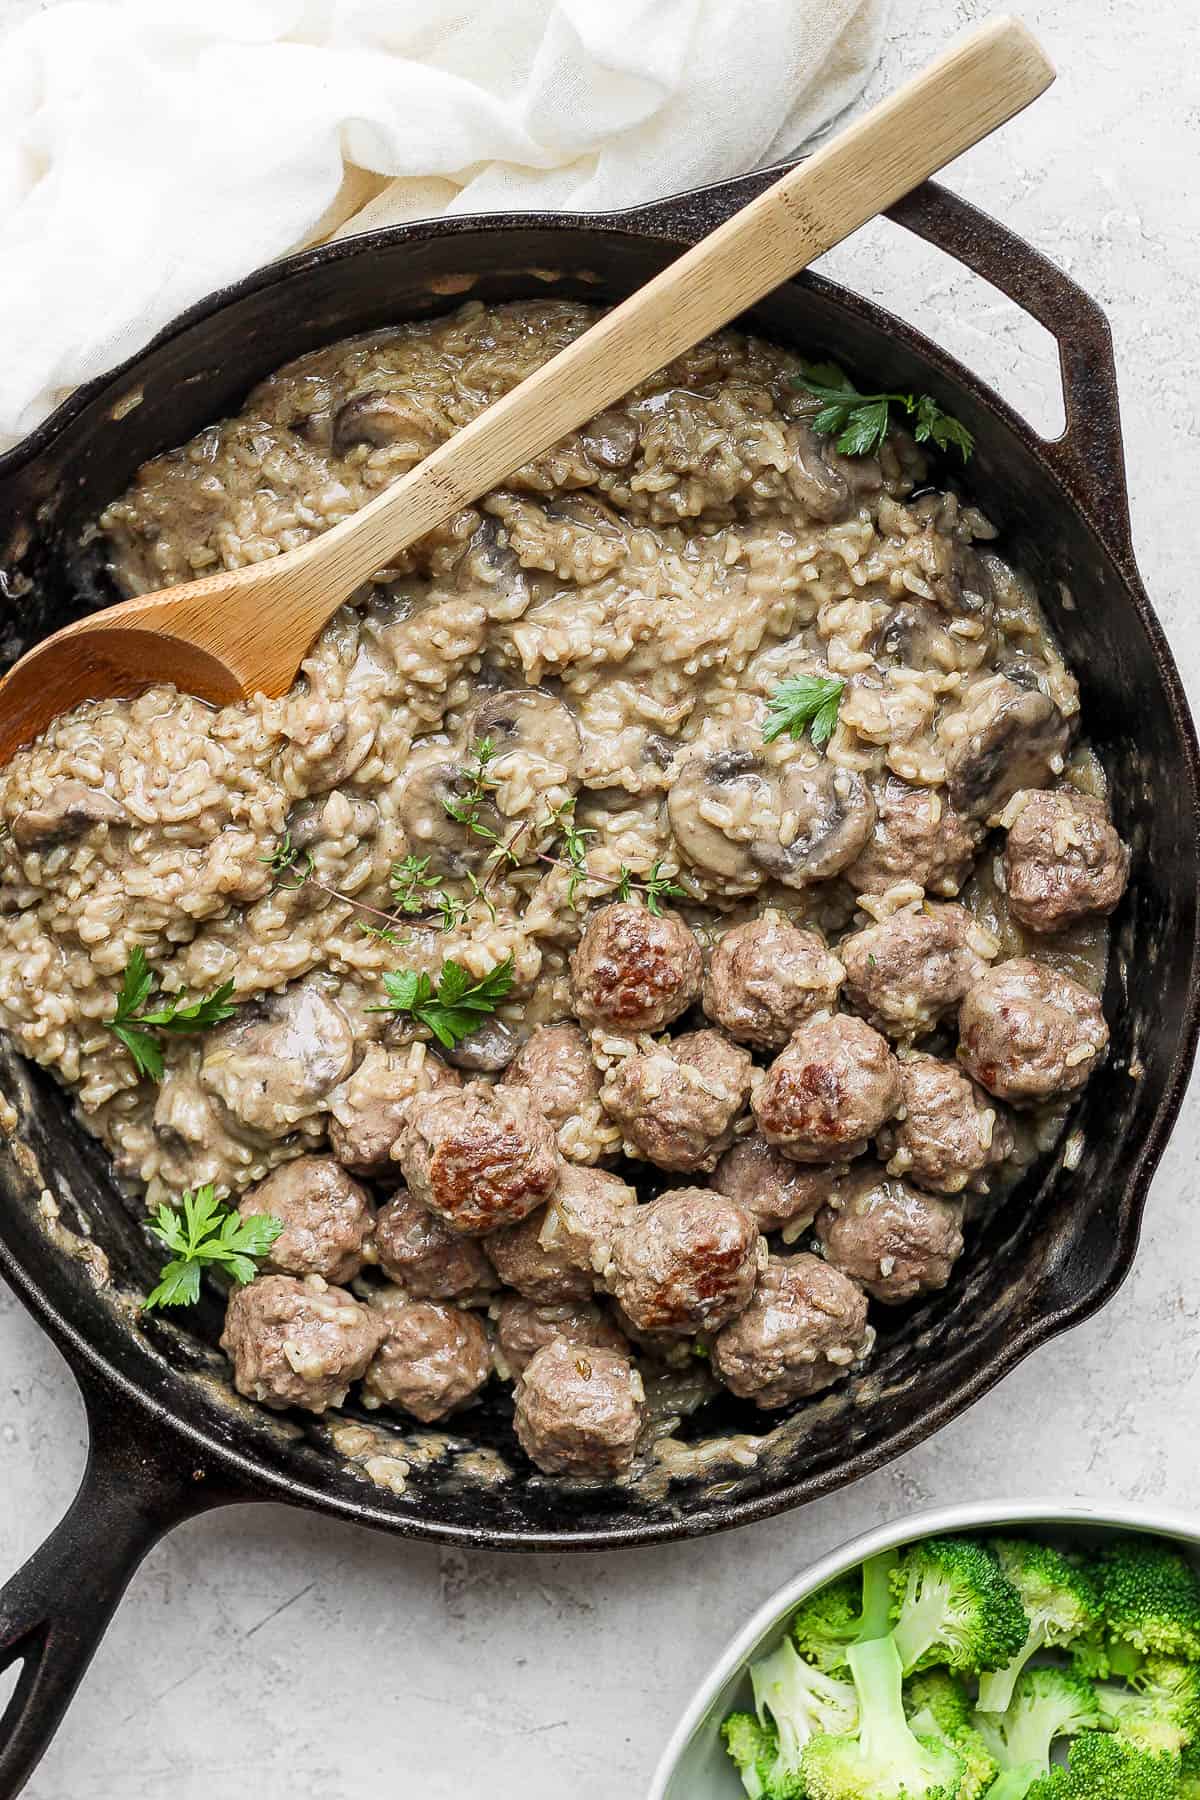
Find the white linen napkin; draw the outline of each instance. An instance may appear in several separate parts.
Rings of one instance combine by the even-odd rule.
[[[888,0],[61,0],[0,38],[0,344],[0,448],[20,438],[75,386],[122,361],[191,301],[289,250],[335,235],[436,213],[548,208],[594,210],[627,205],[755,166],[802,144],[856,97],[877,55]]]

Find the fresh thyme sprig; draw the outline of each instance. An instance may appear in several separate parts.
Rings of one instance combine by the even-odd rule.
[[[258,859],[260,863],[269,868],[276,876],[275,887],[299,888],[303,887],[315,868],[314,860],[310,852],[302,852],[293,845],[290,830],[286,830],[274,849]]]
[[[512,987],[515,967],[511,955],[476,982],[460,963],[450,958],[443,963],[435,985],[427,972],[404,969],[384,973],[383,982],[388,997],[385,1003],[365,1010],[411,1016],[429,1029],[445,1048],[451,1049],[478,1029],[483,1018],[494,1013],[499,1003]]]
[[[237,1284],[246,1285],[258,1275],[258,1263],[285,1228],[280,1219],[264,1214],[245,1217],[215,1199],[212,1183],[182,1193],[178,1209],[161,1204],[149,1229],[175,1255],[161,1270],[160,1279],[143,1304],[145,1311],[156,1307],[194,1304],[199,1297],[201,1270],[210,1266],[230,1275]]]
[[[497,753],[494,740],[486,736],[474,742],[470,752],[470,768],[464,772],[468,783],[466,795],[454,798],[442,797],[442,805],[447,815],[472,833],[494,843],[499,842],[497,833],[482,823],[479,814],[496,783],[488,770]]]
[[[807,730],[814,747],[820,749],[828,742],[837,724],[839,710],[846,683],[842,678],[801,675],[781,682],[767,699],[768,718],[762,729],[763,743],[771,743],[785,733],[794,740],[800,739]]]
[[[656,860],[643,879],[639,881],[625,864],[621,866],[616,889],[618,899],[629,902],[636,891],[643,895],[647,909],[654,916],[661,916],[661,900],[665,898],[687,899],[686,891],[662,873],[662,860]]]
[[[965,463],[974,448],[973,434],[928,394],[895,393],[861,394],[838,366],[830,363],[802,363],[803,374],[794,384],[823,403],[810,422],[819,435],[836,435],[836,448],[849,457],[870,454],[881,446],[889,428],[891,406],[898,406],[915,419],[913,430],[917,442],[931,441],[943,450],[957,449]]]
[[[409,854],[391,868],[389,880],[397,912],[404,914],[417,914],[427,909],[429,891],[439,888],[439,878],[428,874],[430,856],[419,857]]]
[[[233,1016],[238,1004],[230,999],[235,985],[232,977],[209,994],[189,1001],[184,991],[171,996],[157,995],[155,1004],[150,1005],[155,986],[155,976],[148,966],[143,948],[135,946],[128,959],[113,1018],[103,1022],[129,1053],[139,1074],[161,1082],[165,1065],[158,1033],[195,1033],[216,1025]]]

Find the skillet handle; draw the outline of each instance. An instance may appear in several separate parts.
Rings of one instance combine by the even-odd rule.
[[[72,1505],[32,1557],[0,1590],[0,1672],[22,1659],[23,1665],[14,1692],[0,1720],[0,1800],[11,1800],[24,1786],[57,1729],[127,1585],[146,1553],[168,1530],[188,1516],[239,1496],[214,1492],[177,1442],[151,1438],[152,1426],[91,1381],[81,1382],[89,1421],[89,1459]]]
[[[1107,547],[1126,572],[1136,574],[1112,338],[1107,319],[1097,303],[1052,262],[997,221],[934,181],[925,181],[887,211],[887,217],[954,258],[1002,292],[1049,330],[1058,345],[1066,421],[1064,433],[1056,440],[1040,440],[1044,458],[1089,517]],[[791,161],[629,210],[619,216],[642,230],[694,242],[773,183],[796,162]]]

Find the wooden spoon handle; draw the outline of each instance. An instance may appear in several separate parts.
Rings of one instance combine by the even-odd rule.
[[[971,33],[734,216],[438,448],[375,500],[301,552],[311,571],[320,568],[325,612],[319,594],[310,596],[312,636],[330,613],[330,588],[342,598],[404,548],[630,391],[640,382],[733,318],[1035,100],[1054,79],[1054,69],[1021,22],[1005,16]],[[298,568],[290,582],[299,605],[306,584]]]

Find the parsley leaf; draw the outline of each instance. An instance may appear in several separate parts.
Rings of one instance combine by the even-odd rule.
[[[243,1286],[258,1275],[258,1263],[283,1231],[283,1222],[266,1214],[245,1217],[216,1199],[211,1182],[182,1195],[178,1209],[161,1204],[150,1230],[174,1255],[161,1271],[159,1283],[145,1299],[144,1308],[194,1304],[199,1297],[201,1270],[208,1265],[222,1270]]]
[[[491,1014],[513,985],[514,971],[512,955],[476,982],[462,965],[450,958],[443,964],[435,987],[428,973],[408,969],[385,973],[383,981],[388,998],[385,1004],[365,1009],[370,1012],[388,1012],[411,1016],[424,1026],[449,1050],[477,1029],[483,1017]]]
[[[915,416],[914,435],[918,442],[933,441],[943,452],[956,447],[965,462],[971,454],[975,443],[969,430],[941,408],[933,396],[898,393],[860,394],[838,366],[826,363],[802,363],[803,375],[796,380],[796,386],[812,394],[815,399],[823,403],[809,422],[819,435],[836,435],[836,447],[843,455],[862,456],[877,450],[886,437],[890,422],[890,408],[894,405]]]
[[[185,993],[169,996],[157,995],[154,1008],[146,1010],[156,983],[154,973],[149,969],[144,950],[136,945],[129,955],[113,1018],[103,1022],[129,1053],[139,1074],[160,1082],[164,1072],[164,1060],[157,1036],[158,1032],[185,1033],[205,1030],[233,1016],[237,1005],[231,998],[234,986],[233,978],[220,985],[211,995],[189,1001]]]
[[[785,733],[793,739],[800,739],[807,729],[814,747],[819,749],[827,743],[837,724],[839,707],[846,684],[842,678],[799,676],[782,682],[767,699],[768,720],[763,724],[763,743],[771,743]]]

